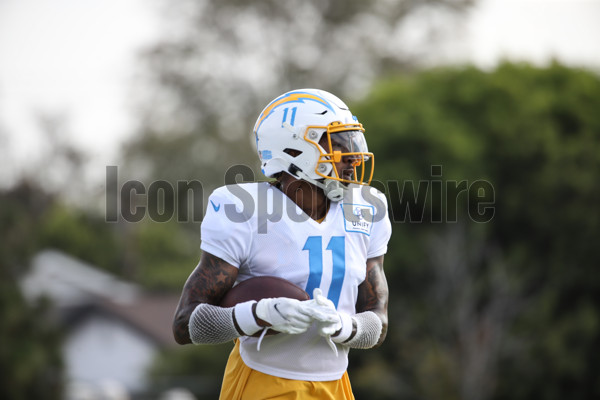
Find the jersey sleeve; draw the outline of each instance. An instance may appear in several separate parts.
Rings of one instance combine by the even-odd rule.
[[[374,190],[377,193],[374,193],[378,200],[379,200],[376,209],[376,213],[374,219],[374,223],[367,253],[367,258],[371,258],[383,255],[387,252],[387,247],[391,234],[391,224],[388,212],[387,200],[384,194],[378,191]]]
[[[226,187],[221,187],[213,192],[210,196],[208,201],[207,210],[201,225],[201,250],[208,252],[222,259],[233,266],[239,268],[247,258],[247,256],[251,242],[251,231],[249,217],[245,217],[242,211],[244,207],[240,200],[227,191]]]

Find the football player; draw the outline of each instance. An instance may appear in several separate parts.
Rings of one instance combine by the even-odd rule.
[[[286,93],[273,100],[258,116],[254,131],[262,172],[273,180],[269,182],[247,183],[218,188],[210,196],[206,214],[201,226],[201,260],[186,282],[174,320],[173,330],[177,343],[214,344],[235,340],[222,383],[221,399],[250,399],[277,398],[354,399],[347,371],[349,348],[367,349],[380,345],[386,337],[388,292],[383,263],[391,230],[386,200],[382,193],[368,186],[373,174],[374,156],[368,150],[363,127],[339,98],[323,90],[303,89]],[[219,307],[220,300],[234,285],[251,277],[264,275],[281,277],[296,284],[312,296],[311,300],[300,301],[282,297],[245,302],[230,308]],[[257,337],[257,333],[266,332],[266,326],[280,334]]]

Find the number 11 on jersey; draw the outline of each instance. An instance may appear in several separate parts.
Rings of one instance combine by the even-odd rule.
[[[345,240],[344,236],[332,236],[325,250],[332,251],[332,280],[327,295],[337,308],[345,275]],[[306,291],[311,296],[314,289],[320,286],[323,270],[323,249],[322,236],[309,236],[302,250],[308,250],[309,262],[309,277],[307,282]]]

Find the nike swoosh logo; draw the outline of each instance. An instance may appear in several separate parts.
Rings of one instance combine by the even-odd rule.
[[[218,212],[221,206],[220,204],[216,205],[211,199],[210,201],[215,212]]]
[[[288,319],[279,311],[278,307],[278,303],[275,303],[274,306],[275,311],[285,320],[288,321]]]

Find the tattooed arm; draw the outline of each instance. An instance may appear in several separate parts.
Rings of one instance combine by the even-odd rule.
[[[238,272],[238,269],[219,258],[207,252],[203,252],[200,262],[185,283],[179,304],[176,311],[173,324],[173,331],[176,342],[180,344],[185,344],[192,343],[189,334],[189,320],[192,313],[199,303],[205,303],[213,305],[218,305],[220,301],[228,290],[232,287],[236,280]]]
[[[387,282],[383,268],[384,256],[367,259],[367,268],[365,280],[358,288],[358,296],[356,308],[357,313],[371,311],[377,315],[381,321],[382,327],[381,334],[375,346],[376,347],[382,344],[386,337],[388,324],[388,300],[389,294]],[[351,336],[348,340],[352,340]]]

